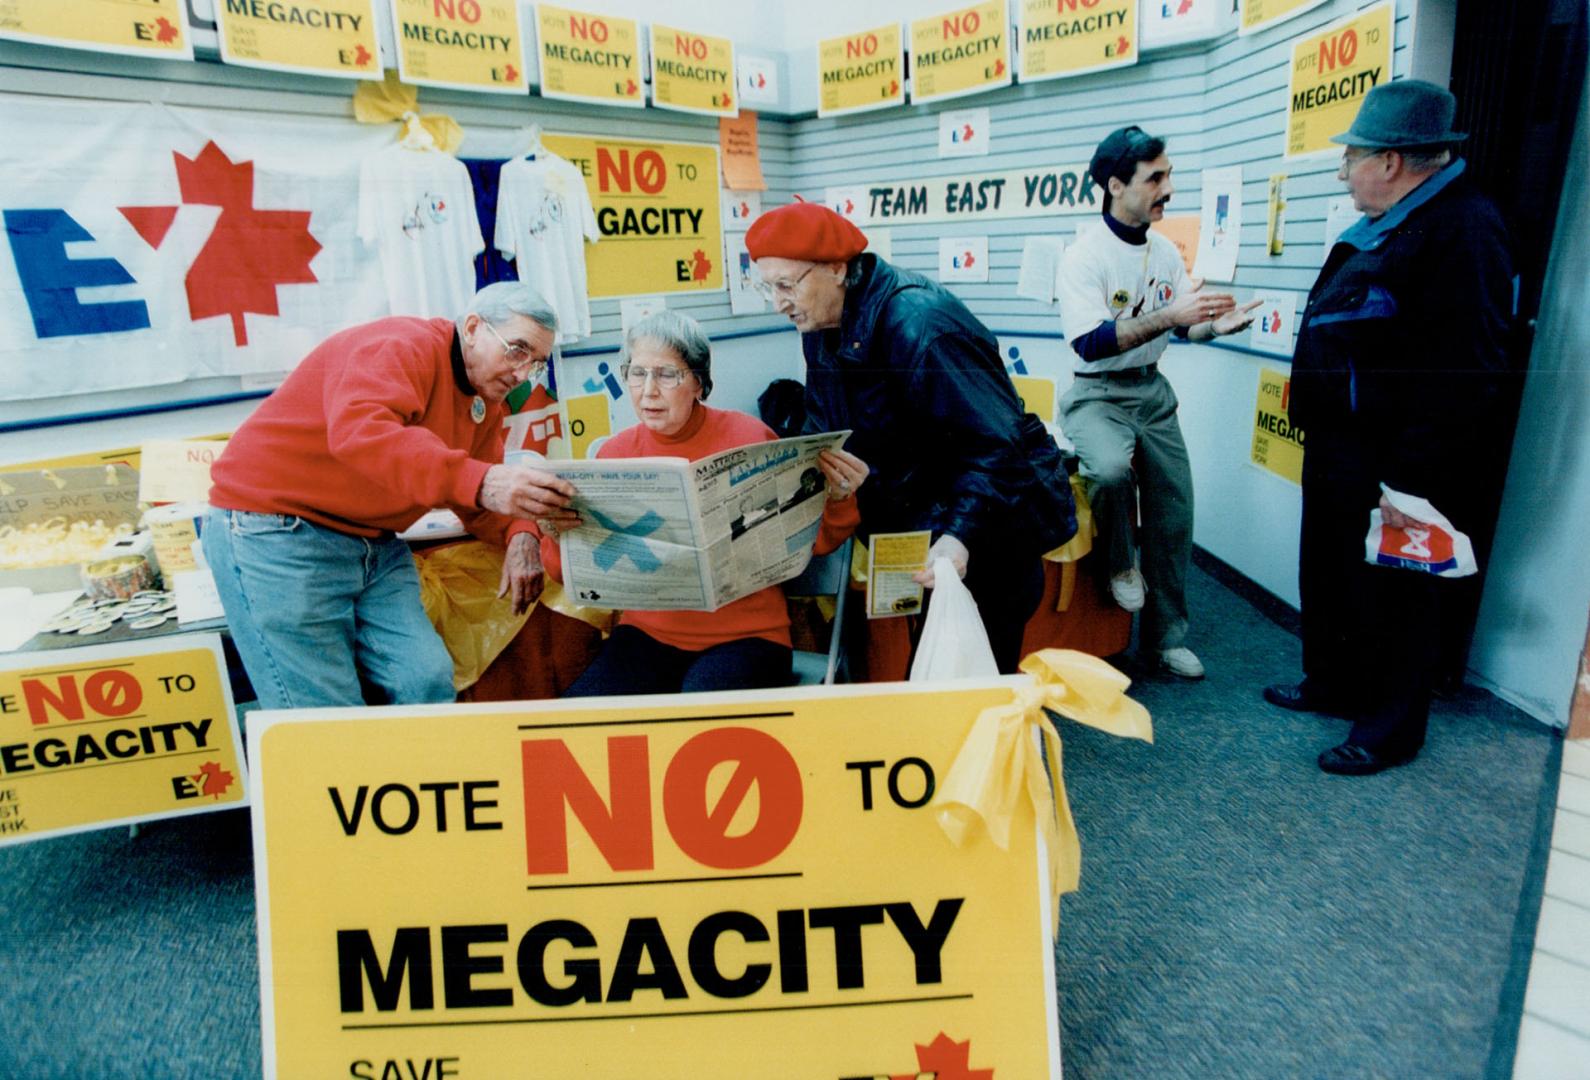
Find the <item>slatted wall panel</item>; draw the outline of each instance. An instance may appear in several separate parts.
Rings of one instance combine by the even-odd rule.
[[[1241,165],[1244,174],[1242,239],[1235,288],[1239,295],[1280,288],[1299,292],[1299,311],[1322,262],[1327,198],[1345,193],[1335,177],[1336,160],[1287,165],[1281,162],[1291,42],[1372,4],[1337,0],[1260,34],[1148,52],[1136,67],[1022,86],[933,106],[912,106],[849,117],[797,121],[792,136],[794,190],[819,199],[826,187],[1086,162],[1100,137],[1117,127],[1134,123],[1168,139],[1177,191],[1168,212],[1197,213],[1202,168]],[[939,237],[987,232],[989,238],[989,283],[950,286],[991,329],[1005,335],[1058,333],[1056,308],[1014,295],[1025,236],[1040,234],[1071,235],[1091,214],[970,223],[897,226],[892,229],[895,262],[936,279]],[[991,149],[987,158],[937,158],[938,113],[987,105],[991,111]],[[1284,255],[1265,255],[1268,177],[1288,172]],[[1413,0],[1397,0],[1393,70],[1400,78],[1408,72]]]

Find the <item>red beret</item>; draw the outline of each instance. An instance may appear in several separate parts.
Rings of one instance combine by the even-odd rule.
[[[865,249],[868,242],[862,231],[844,217],[822,205],[808,202],[797,202],[763,213],[749,228],[745,241],[748,253],[753,260],[770,257],[819,262],[847,261]]]

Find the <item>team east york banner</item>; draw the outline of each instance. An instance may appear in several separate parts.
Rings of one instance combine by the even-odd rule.
[[[0,845],[121,824],[232,808],[248,802],[241,748],[219,636],[180,635],[147,641],[0,656]]]
[[[1005,0],[990,0],[909,23],[912,66],[911,101],[915,104],[954,98],[1010,85],[1012,78],[1008,15]]]
[[[589,295],[594,298],[692,291],[715,291],[725,288],[717,148],[713,145],[633,141],[615,136],[544,135],[544,146],[575,165],[584,175],[602,240],[586,250]]]
[[[92,393],[208,377],[287,371],[329,333],[388,312],[379,262],[357,237],[359,159],[392,142],[392,132],[340,120],[121,104],[0,95],[9,137],[0,144],[0,372],[0,400],[15,400]]]
[[[539,55],[541,72],[540,91],[544,97],[637,108],[645,107],[637,22],[632,20],[539,4],[537,8]]]
[[[528,85],[523,65],[522,37],[518,0],[390,0],[401,77],[405,83],[466,90],[526,94]]]
[[[650,33],[653,104],[659,108],[722,117],[735,117],[739,111],[736,98],[734,47],[731,39],[705,35],[653,23]]]
[[[255,786],[254,847],[260,906],[263,1047],[266,1077],[440,1075],[466,1080],[521,1076],[743,1080],[748,1077],[859,1078],[930,1075],[1035,1080],[1060,1077],[1048,882],[1030,804],[1019,799],[1005,851],[980,830],[959,847],[947,837],[932,801],[984,707],[1012,701],[1013,679],[966,687],[790,690],[491,706],[251,714],[249,735]]]
[[[1328,0],[1240,0],[1239,35],[1245,35],[1255,33],[1303,14],[1318,7]]]
[[[1394,13],[1390,0],[1334,23],[1315,34],[1297,41],[1292,46],[1288,95],[1286,159],[1341,153],[1343,148],[1329,139],[1348,130],[1369,90],[1391,78]]]
[[[347,78],[378,79],[383,75],[378,49],[373,0],[214,0],[221,56],[227,64]]]
[[[1139,0],[1018,0],[1019,77],[1023,83],[1051,79],[1135,64],[1138,57]]]
[[[827,117],[874,110],[903,103],[903,47],[899,24],[893,23],[839,37],[820,40],[818,47],[819,117]]]
[[[0,38],[102,52],[192,60],[193,56],[185,3],[180,0],[0,0]]]
[[[828,204],[857,225],[864,226],[934,222],[956,222],[1097,212],[1100,204],[1100,190],[1089,174],[1085,163],[1040,167],[992,173],[965,173],[917,180],[883,181],[829,190]]]

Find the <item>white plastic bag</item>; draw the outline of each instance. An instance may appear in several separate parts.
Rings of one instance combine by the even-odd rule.
[[[976,603],[948,559],[940,558],[934,562],[935,587],[908,681],[933,681],[977,677],[997,676],[999,672]]]
[[[1381,510],[1377,507],[1370,512],[1369,529],[1365,539],[1365,559],[1369,563],[1450,578],[1465,577],[1478,572],[1470,538],[1459,530],[1427,500],[1395,491],[1382,483],[1382,491],[1395,508],[1409,517],[1425,524],[1407,529],[1397,529],[1384,524]]]

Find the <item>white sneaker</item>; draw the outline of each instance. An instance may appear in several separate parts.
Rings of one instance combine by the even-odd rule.
[[[1171,649],[1163,650],[1160,654],[1161,665],[1171,673],[1179,677],[1189,679],[1202,679],[1205,674],[1204,666],[1194,653],[1186,647],[1176,647]]]
[[[1141,574],[1135,567],[1114,576],[1110,582],[1111,594],[1118,606],[1129,612],[1136,612],[1143,608],[1145,601],[1146,586]]]

